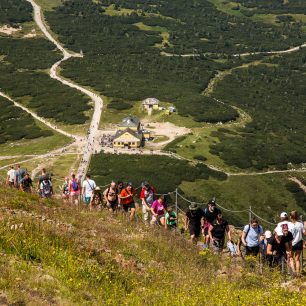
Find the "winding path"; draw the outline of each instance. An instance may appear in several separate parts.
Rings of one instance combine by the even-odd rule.
[[[41,7],[32,0],[26,0],[32,5],[34,12],[34,20],[49,41],[53,43],[63,54],[63,58],[52,66],[50,70],[50,77],[57,80],[63,84],[67,86],[71,87],[80,91],[91,98],[94,103],[94,111],[91,122],[88,135],[86,140],[83,155],[78,171],[78,177],[83,179],[86,172],[87,171],[94,148],[94,143],[96,136],[97,138],[99,124],[101,116],[103,106],[103,102],[102,98],[93,92],[68,80],[65,79],[58,74],[57,71],[61,63],[73,57],[82,57],[81,54],[74,53],[67,50],[53,37],[47,28],[43,21],[41,11]]]

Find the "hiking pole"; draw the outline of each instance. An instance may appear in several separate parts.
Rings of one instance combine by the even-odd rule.
[[[249,210],[249,223],[251,223],[252,215],[252,210],[250,205]]]
[[[176,195],[175,204],[176,215],[177,221],[176,219],[177,223],[177,229],[178,227],[178,190],[176,187],[175,194]]]

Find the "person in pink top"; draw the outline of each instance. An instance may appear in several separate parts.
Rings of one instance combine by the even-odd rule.
[[[80,192],[80,185],[78,180],[75,175],[76,174],[72,174],[71,177],[71,179],[69,181],[69,191],[71,202],[71,204],[75,204],[78,205]]]
[[[165,200],[163,196],[159,196],[159,198],[153,202],[153,203],[151,207],[152,217],[151,224],[156,224],[156,223],[160,225],[165,226],[165,220],[166,208]]]

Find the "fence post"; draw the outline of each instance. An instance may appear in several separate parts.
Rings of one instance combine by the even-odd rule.
[[[252,215],[252,209],[250,205],[249,210],[249,223],[251,223]]]
[[[176,198],[175,199],[175,211],[177,219],[177,229],[178,227],[178,219],[179,221],[178,214],[178,191],[176,187],[175,194]]]

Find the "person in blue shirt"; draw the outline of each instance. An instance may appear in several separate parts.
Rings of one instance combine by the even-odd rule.
[[[254,216],[251,220],[250,224],[246,225],[243,230],[241,240],[246,250],[246,256],[257,256],[259,252],[260,237],[261,237],[263,233],[263,229],[261,225],[258,224],[258,221]]]

